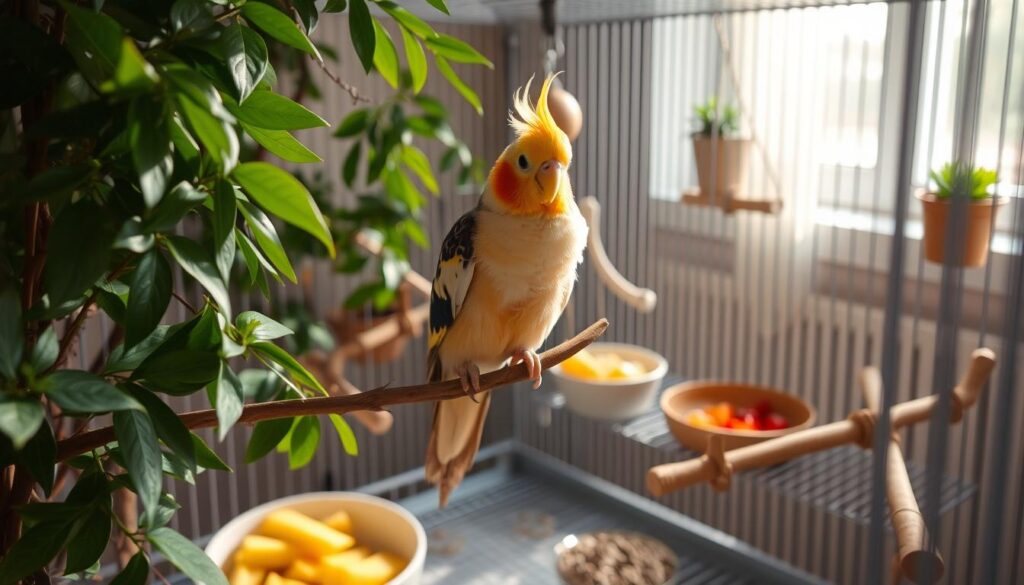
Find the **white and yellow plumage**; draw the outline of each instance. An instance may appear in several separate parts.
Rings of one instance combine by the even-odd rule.
[[[529,84],[514,97],[515,112],[510,121],[518,137],[495,162],[478,205],[456,222],[443,243],[433,284],[430,313],[428,374],[431,381],[461,379],[465,390],[476,389],[480,372],[492,371],[511,361],[526,363],[536,388],[540,384],[541,368],[535,351],[544,342],[568,302],[586,243],[587,226],[573,198],[567,172],[571,159],[569,140],[552,119],[546,103],[551,77],[543,84],[536,109],[528,101]],[[478,447],[491,395],[486,392],[477,401],[468,397],[437,403],[426,460],[427,480],[438,485],[442,507],[470,467]]]

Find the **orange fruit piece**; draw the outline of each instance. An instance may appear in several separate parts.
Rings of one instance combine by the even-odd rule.
[[[688,412],[685,417],[685,422],[691,426],[704,429],[716,426],[715,420],[706,412],[701,409],[695,409]]]
[[[714,420],[714,424],[721,427],[727,427],[730,421],[733,417],[734,411],[733,406],[727,402],[722,402],[705,408],[705,412]]]

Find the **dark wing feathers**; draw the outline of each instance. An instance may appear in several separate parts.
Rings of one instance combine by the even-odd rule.
[[[429,329],[428,378],[432,381],[442,380],[443,370],[437,351],[448,329],[453,324],[464,301],[475,267],[473,244],[476,226],[476,209],[459,217],[443,241],[431,291]]]

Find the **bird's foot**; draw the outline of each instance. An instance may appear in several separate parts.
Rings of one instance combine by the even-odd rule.
[[[521,362],[526,364],[529,378],[533,383],[533,389],[538,389],[541,384],[543,367],[539,356],[535,351],[527,349],[522,349],[513,351],[510,362],[514,365]]]
[[[479,402],[474,395],[480,391],[480,371],[477,365],[471,362],[466,362],[456,368],[456,373],[459,377],[463,392],[474,402]]]

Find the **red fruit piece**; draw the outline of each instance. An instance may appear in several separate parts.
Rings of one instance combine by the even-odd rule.
[[[773,413],[773,409],[771,403],[767,400],[761,400],[754,406],[754,410],[757,414],[760,419],[765,419],[769,415]]]
[[[764,420],[762,424],[762,430],[779,430],[788,428],[790,425],[784,416],[775,413],[770,413]]]
[[[748,417],[749,420],[736,417],[733,417],[729,422],[728,428],[735,430],[758,430],[751,417]]]

